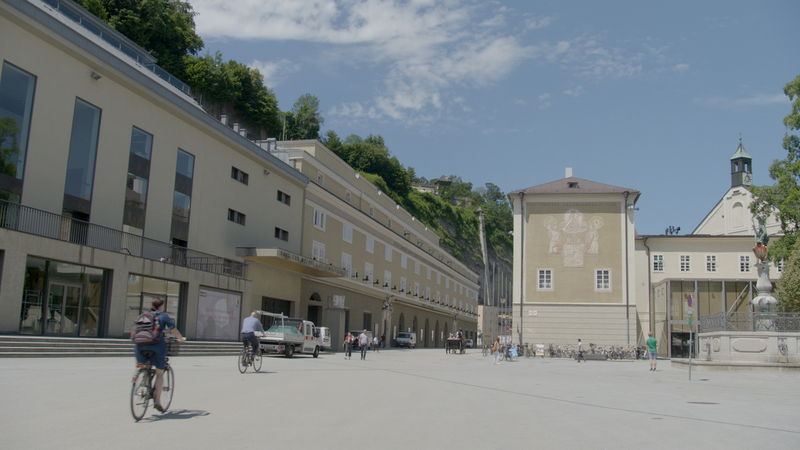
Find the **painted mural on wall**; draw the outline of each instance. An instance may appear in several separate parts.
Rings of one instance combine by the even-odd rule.
[[[575,267],[580,268],[584,267],[584,254],[599,254],[599,231],[603,226],[603,219],[596,215],[591,217],[588,222],[584,220],[584,214],[579,209],[570,209],[565,212],[561,222],[556,216],[547,216],[544,220],[544,226],[548,229],[549,245],[548,254],[562,254],[564,267]]]

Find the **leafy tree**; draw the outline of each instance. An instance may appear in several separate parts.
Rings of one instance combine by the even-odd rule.
[[[284,114],[286,121],[286,139],[296,140],[311,139],[320,139],[319,132],[324,120],[319,112],[319,100],[314,96],[310,94],[303,94],[295,103],[291,111]]]
[[[795,246],[791,256],[788,260],[783,274],[780,280],[776,283],[780,293],[780,309],[786,312],[800,312],[800,246]]]
[[[772,261],[788,260],[792,254],[797,240],[797,233],[800,228],[800,190],[797,185],[800,180],[800,138],[795,135],[790,135],[787,130],[783,140],[783,147],[787,152],[787,159],[777,160],[770,166],[770,177],[777,182],[771,186],[755,186],[751,188],[754,198],[751,208],[752,214],[767,216],[775,213],[781,225],[781,231],[784,236],[774,241],[770,248],[769,256]],[[784,123],[788,130],[795,130],[800,129],[800,75],[794,80],[788,83],[784,89],[784,93],[793,101],[792,112],[784,118]]]

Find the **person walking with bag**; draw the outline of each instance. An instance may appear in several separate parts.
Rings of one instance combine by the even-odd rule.
[[[491,349],[492,352],[494,356],[494,363],[492,364],[500,364],[499,360],[500,356],[500,341],[499,337],[497,337]]]
[[[351,334],[350,333],[346,333],[344,338],[343,345],[343,349],[345,352],[345,359],[350,359],[352,354],[352,347],[353,339]]]

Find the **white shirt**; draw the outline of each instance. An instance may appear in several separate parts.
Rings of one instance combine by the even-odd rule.
[[[362,346],[367,345],[368,343],[368,336],[364,333],[363,333],[359,335],[359,345]]]

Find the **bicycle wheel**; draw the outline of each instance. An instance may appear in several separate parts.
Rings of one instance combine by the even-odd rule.
[[[484,346],[482,349],[482,354],[484,357],[487,356],[488,353],[488,349]]]
[[[145,369],[139,369],[137,372],[132,384],[131,399],[131,411],[134,418],[137,421],[141,420],[144,416],[148,406],[150,398],[150,380],[149,371]]]
[[[174,389],[174,372],[168,363],[165,370],[163,375],[164,379],[164,383],[162,389],[160,397],[160,402],[162,407],[164,411],[167,411],[171,403],[173,397]]]
[[[261,368],[262,364],[262,357],[260,349],[256,354],[253,359],[253,367],[256,372],[259,372]]]
[[[501,350],[499,356],[498,361],[504,361],[505,359],[505,355],[504,351]]]
[[[245,373],[247,369],[248,347],[245,347],[240,353],[238,359],[238,366],[240,373]]]

